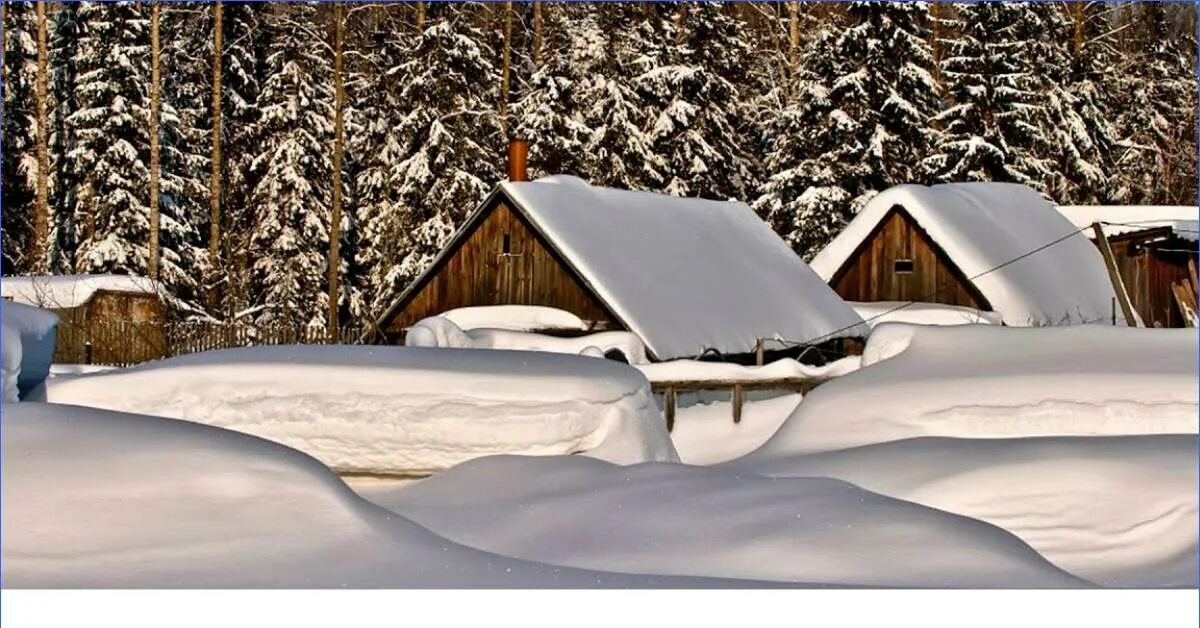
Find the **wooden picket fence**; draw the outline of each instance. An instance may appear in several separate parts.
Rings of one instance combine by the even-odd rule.
[[[366,331],[362,326],[349,326],[342,328],[332,343],[324,328],[304,326],[277,325],[265,326],[200,322],[160,323],[113,321],[83,323],[61,321],[57,330],[54,362],[58,363],[127,366],[152,360],[218,349],[266,345],[305,344],[358,344]]]

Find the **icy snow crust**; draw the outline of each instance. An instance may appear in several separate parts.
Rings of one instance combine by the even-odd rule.
[[[725,353],[753,352],[756,339],[778,337],[795,341],[847,336],[865,336],[867,331],[860,318],[745,204],[603,188],[559,177],[531,182],[507,182],[500,185],[615,312],[659,360],[698,356],[710,347]]]
[[[971,587],[1059,587],[1080,585],[1078,580],[1056,568],[1010,533],[983,523],[873,494],[841,481],[819,478],[778,480],[673,464],[647,464],[624,467],[576,457],[530,458],[507,456],[473,460],[423,482],[396,490],[367,493],[368,498],[441,535],[466,545],[506,555],[554,564],[623,572],[704,575],[792,582],[818,582],[854,586]]]
[[[49,311],[0,299],[0,324],[3,328],[2,350],[3,354],[3,397],[5,401],[14,401],[38,386],[47,378],[53,358],[58,316]]]
[[[816,387],[760,452],[767,454],[825,451],[924,436],[987,438],[1038,436],[1094,436],[1140,434],[1198,434],[1197,335],[1193,329],[1144,329],[1095,325],[1039,328],[1011,328],[977,325],[941,327],[888,323],[876,329],[863,352],[863,369]]]
[[[457,308],[445,312],[439,315],[450,320],[463,330],[483,328],[516,331],[531,331],[555,329],[584,331],[589,328],[578,316],[564,310],[541,306],[515,305],[500,305]]]
[[[266,346],[199,353],[103,373],[51,378],[45,385],[47,401],[185,419],[250,433],[300,449],[338,471],[389,474],[419,474],[435,472],[475,457],[504,453],[539,455],[580,453],[619,463],[678,460],[647,382],[635,369],[609,360],[536,352],[355,346]]]
[[[1200,210],[1195,206],[1059,206],[1058,210],[1070,221],[1079,228],[1089,227],[1096,222],[1123,223],[1102,225],[1102,229],[1107,236],[1111,237],[1131,232],[1162,227],[1168,227],[1172,229],[1176,237],[1194,242],[1200,239]],[[1089,238],[1094,238],[1094,231],[1089,228],[1082,233]]]
[[[756,455],[728,464],[727,471],[799,478],[816,476],[838,478],[874,492],[992,523],[1017,535],[1053,563],[1078,576],[1102,585],[1124,587],[1197,587],[1197,530],[1199,530],[1196,435],[1160,435],[1156,436],[1064,437],[980,440],[974,439],[920,438],[810,455]]]
[[[408,520],[363,501],[319,462],[295,450],[261,439],[194,423],[53,404],[4,404],[0,433],[2,460],[0,579],[8,588],[435,588],[758,587],[761,583],[597,573],[537,564],[474,550],[449,541]]]
[[[19,303],[47,308],[74,308],[89,302],[96,292],[100,290],[127,293],[150,294],[163,294],[165,290],[159,282],[143,277],[116,275],[84,275],[6,276],[0,279],[0,295]]]
[[[828,282],[893,207],[902,206],[968,278],[990,271],[972,281],[1008,326],[1022,326],[1111,321],[1113,291],[1098,250],[1076,227],[1031,188],[1012,183],[955,183],[931,186],[909,185],[895,186],[875,196],[831,243],[812,260],[811,268]],[[1064,240],[1017,261],[1020,257],[1065,236]],[[1118,311],[1118,322],[1124,322]]]

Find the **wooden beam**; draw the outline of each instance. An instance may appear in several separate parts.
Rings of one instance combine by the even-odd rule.
[[[1113,288],[1127,325],[1132,327],[1137,326],[1131,302],[1116,264],[1109,241],[1103,231],[1102,225],[1098,222],[1092,224],[1095,235],[1095,239],[1100,251]]]
[[[736,425],[741,422],[743,403],[743,391],[744,387],[740,384],[735,384],[732,389],[732,409],[733,421]]]
[[[669,433],[673,430],[675,418],[677,399],[676,389],[669,386],[664,390],[664,398],[666,425]]]

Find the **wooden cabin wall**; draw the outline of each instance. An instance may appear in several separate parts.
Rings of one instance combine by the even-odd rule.
[[[58,363],[80,364],[87,363],[118,365],[136,364],[165,357],[167,353],[166,305],[155,295],[98,291],[87,303],[73,308],[53,309],[61,317],[56,332],[54,361]]]
[[[979,309],[988,309],[987,304],[976,298],[968,283],[945,261],[932,241],[905,213],[894,211],[889,214],[831,283],[836,291],[843,299],[850,301],[922,301],[969,307]],[[896,273],[894,263],[898,260],[913,260],[913,270],[909,273]]]
[[[1196,245],[1176,238],[1142,247],[1138,247],[1138,234],[1133,234],[1125,238],[1118,236],[1109,238],[1114,258],[1134,308],[1148,327],[1185,327],[1185,321],[1176,304],[1171,291],[1171,284],[1185,279],[1189,276],[1188,259],[1197,254],[1179,251],[1195,250]]]
[[[498,305],[539,305],[557,308],[572,312],[584,320],[598,323],[598,328],[615,329],[619,327],[602,306],[547,249],[533,231],[506,205],[499,204],[388,325],[388,334],[398,334],[405,328],[424,318],[458,307]],[[502,249],[506,233],[509,241],[509,254],[505,255]]]

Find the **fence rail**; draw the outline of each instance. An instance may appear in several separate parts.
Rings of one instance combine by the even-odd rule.
[[[365,328],[358,326],[343,327],[334,339],[330,339],[325,328],[280,325],[270,326],[189,322],[169,323],[113,321],[99,322],[82,322],[60,321],[56,334],[55,363],[127,366],[152,360],[217,349],[266,345],[303,344],[360,344]]]

